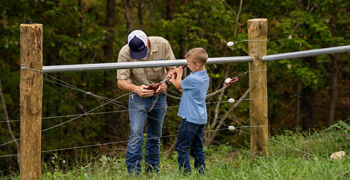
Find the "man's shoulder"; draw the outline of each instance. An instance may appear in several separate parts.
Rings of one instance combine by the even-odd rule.
[[[130,52],[129,54],[130,50],[128,44],[124,45],[120,50],[118,56],[118,62],[122,62],[127,61],[130,59],[131,59],[130,54]]]
[[[126,44],[120,49],[119,54],[124,54],[129,52],[129,48],[128,44]]]

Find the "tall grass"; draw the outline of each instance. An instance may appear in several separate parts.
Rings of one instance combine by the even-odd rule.
[[[206,173],[202,175],[194,171],[191,175],[184,175],[178,171],[177,164],[177,156],[175,152],[169,158],[165,153],[161,154],[161,171],[157,174],[149,174],[141,173],[141,175],[136,177],[129,176],[126,170],[125,159],[122,158],[102,156],[99,160],[66,170],[60,166],[44,165],[42,179],[80,179],[84,180],[89,179],[152,179],[160,180],[177,179],[260,179],[313,179],[321,180],[336,179],[350,179],[350,159],[348,153],[344,158],[337,160],[332,160],[328,157],[334,152],[343,150],[349,153],[350,142],[346,139],[350,136],[348,124],[338,124],[324,131],[317,133],[293,133],[288,131],[283,134],[271,138],[269,142],[269,156],[252,155],[247,148],[236,149],[228,145],[213,146],[205,148],[207,169],[206,167]],[[17,175],[14,179],[20,179]]]

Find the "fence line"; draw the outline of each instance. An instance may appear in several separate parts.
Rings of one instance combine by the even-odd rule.
[[[116,144],[128,143],[128,140],[124,140],[124,141],[111,142],[105,143],[101,143],[95,144],[85,145],[70,147],[56,149],[46,150],[42,150],[41,153],[45,153],[52,152],[68,150],[76,149],[87,148],[101,146]],[[0,158],[7,157],[16,156],[19,154],[9,154],[5,155],[0,155]],[[171,135],[165,135],[160,137],[160,138],[173,137],[177,136],[177,134],[173,134]],[[217,130],[221,131],[225,130],[228,131],[233,131],[228,128],[223,128]],[[250,127],[248,126],[243,126],[241,127],[236,127],[235,130],[240,129],[246,127]],[[206,130],[205,132],[211,131],[215,131],[213,130]],[[153,139],[151,138],[147,138],[146,136],[145,140],[148,139]],[[253,125],[252,127],[254,127]]]
[[[335,47],[325,48],[310,50],[293,52],[277,54],[264,56],[262,59],[264,61],[270,61],[286,59],[291,59],[305,57],[321,55],[328,54],[341,53],[350,51],[350,45],[345,45],[347,46],[339,46]]]
[[[161,60],[147,61],[134,62],[112,63],[103,63],[83,64],[65,65],[61,65],[43,66],[43,72],[49,73],[53,73],[75,71],[105,70],[120,69],[141,68],[161,67],[166,66],[175,66],[186,65],[187,63],[185,59],[171,60],[167,60],[163,61]],[[327,54],[342,53],[350,51],[350,44],[345,46],[341,46],[326,48],[302,51],[293,52],[285,53],[270,55],[263,56],[262,59],[264,61],[271,61],[285,59],[291,59],[305,57],[321,55]],[[240,62],[250,62],[254,59],[250,56],[235,56],[233,57],[222,57],[208,58],[207,64],[237,63]]]

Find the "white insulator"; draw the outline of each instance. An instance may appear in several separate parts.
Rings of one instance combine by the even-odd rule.
[[[227,41],[227,46],[230,47],[232,47],[234,44],[234,42],[230,41],[228,43]]]
[[[90,95],[93,93],[89,92],[84,93]]]
[[[231,78],[227,78],[224,82],[226,84],[228,84],[232,79]]]
[[[228,126],[228,130],[232,130],[230,131],[235,130],[235,127],[233,126]]]
[[[234,103],[235,101],[235,99],[233,98],[229,98],[228,101],[230,103]]]

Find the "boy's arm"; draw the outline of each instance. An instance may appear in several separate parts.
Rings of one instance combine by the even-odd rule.
[[[180,67],[176,68],[176,79],[175,76],[173,76],[168,80],[178,89],[182,92],[181,83],[183,73],[183,69],[180,65]]]

